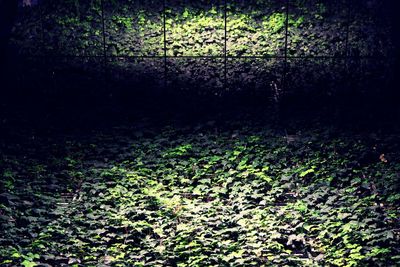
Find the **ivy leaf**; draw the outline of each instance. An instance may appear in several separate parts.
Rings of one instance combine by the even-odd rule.
[[[28,260],[24,260],[21,264],[22,265],[25,267],[33,267],[38,266],[38,264],[34,262]]]
[[[300,173],[299,176],[300,177],[302,178],[311,173],[315,172],[316,171],[312,168],[310,169],[308,169]]]

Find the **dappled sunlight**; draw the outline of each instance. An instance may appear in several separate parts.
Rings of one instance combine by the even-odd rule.
[[[73,266],[195,267],[212,266],[335,266],[339,267],[400,266],[400,140],[396,53],[397,47],[395,1],[364,0],[145,0],[32,0],[0,1],[0,187],[0,266]]]
[[[67,156],[71,173],[84,175],[84,179],[66,205],[60,205],[50,212],[52,220],[46,225],[36,219],[32,221],[40,232],[21,253],[32,253],[39,256],[30,260],[57,264],[108,264],[145,266],[188,265],[198,266],[225,265],[245,266],[254,265],[318,265],[322,262],[338,265],[350,265],[376,261],[391,262],[390,255],[398,253],[396,243],[399,237],[395,229],[395,218],[399,212],[395,204],[398,200],[391,176],[382,173],[395,174],[400,167],[394,162],[380,160],[379,155],[366,166],[356,158],[370,151],[370,138],[359,140],[340,134],[330,138],[333,133],[310,131],[290,139],[267,128],[243,127],[234,130],[209,131],[207,126],[193,129],[166,128],[147,137],[130,137],[114,131],[113,138],[101,135],[69,145],[71,151],[77,151]],[[12,245],[2,249],[3,256],[12,260],[18,258],[13,252],[18,248]],[[21,244],[18,236],[7,234],[6,239]],[[387,151],[393,157],[398,157],[395,151]],[[42,177],[50,174],[42,169]],[[3,216],[10,216],[6,209]],[[15,217],[18,223],[23,217]]]

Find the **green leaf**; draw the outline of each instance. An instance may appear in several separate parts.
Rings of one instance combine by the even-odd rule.
[[[33,267],[38,266],[38,264],[34,262],[28,260],[24,260],[21,264],[22,265],[25,267]]]
[[[11,256],[13,258],[20,258],[21,256],[22,255],[18,252],[14,252]]]
[[[302,178],[311,173],[315,172],[316,171],[312,168],[310,169],[308,169],[300,173],[299,176],[300,177]]]

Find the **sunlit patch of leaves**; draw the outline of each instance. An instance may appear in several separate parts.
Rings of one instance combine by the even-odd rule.
[[[49,145],[42,139],[42,153],[27,147],[24,155],[12,150],[8,144],[1,144],[1,149],[8,152],[1,154],[2,172],[0,199],[1,244],[0,255],[2,265],[34,266],[43,264],[80,266],[97,265],[136,266],[324,266],[394,266],[399,264],[399,177],[398,150],[388,144],[386,139],[362,138],[326,131],[305,131],[290,142],[282,135],[270,129],[252,126],[230,127],[216,131],[206,125],[193,128],[162,128],[149,134],[130,135],[130,128],[81,140]],[[394,137],[389,137],[390,144],[394,144]]]

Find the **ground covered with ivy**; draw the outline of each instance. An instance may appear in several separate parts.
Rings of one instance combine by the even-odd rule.
[[[400,202],[400,135],[395,132],[352,132],[315,124],[289,129],[260,121],[244,119],[240,120],[207,120],[200,123],[153,123],[148,120],[89,131],[54,132],[50,135],[43,131],[22,131],[3,134],[0,144],[0,266],[49,266],[398,266],[400,262],[399,206]]]

